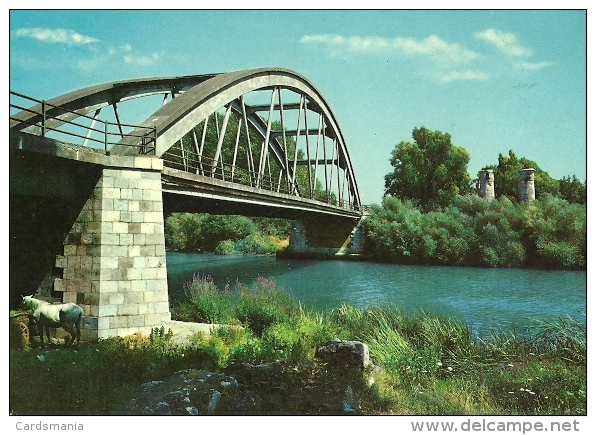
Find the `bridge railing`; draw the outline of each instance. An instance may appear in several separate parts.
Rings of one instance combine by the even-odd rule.
[[[157,133],[156,127],[145,127],[102,120],[70,110],[64,107],[51,104],[44,100],[40,100],[18,93],[10,91],[11,100],[10,105],[10,120],[15,122],[14,126],[23,124],[27,126],[18,130],[30,129],[36,126],[36,134],[41,136],[59,140],[66,137],[65,141],[72,143],[72,138],[78,138],[83,140],[82,146],[86,146],[90,143],[98,145],[91,148],[102,148],[108,156],[112,146],[118,144],[120,140],[126,137],[133,137],[138,138],[138,145],[127,145],[138,148],[138,154],[155,154]],[[85,125],[80,122],[81,119],[89,121],[90,125]],[[24,107],[24,104],[30,104],[31,102],[36,103],[33,107]],[[12,103],[13,99],[23,103]]]
[[[163,154],[164,165],[172,168],[199,175],[258,188],[278,193],[308,197],[308,192],[300,192],[298,186],[294,186],[278,174],[270,173],[260,174],[256,171],[251,171],[243,167],[225,162],[221,159],[217,161],[207,156],[202,156],[197,153],[173,147]],[[351,202],[339,199],[324,192],[317,192],[309,198],[348,209],[358,209]]]

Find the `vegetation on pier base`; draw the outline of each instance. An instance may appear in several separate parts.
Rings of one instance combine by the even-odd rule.
[[[418,415],[463,414],[581,415],[586,413],[586,332],[580,323],[568,320],[538,326],[538,331],[532,337],[518,337],[513,333],[497,333],[490,339],[482,340],[473,336],[465,325],[449,319],[442,319],[426,314],[404,313],[395,307],[379,307],[361,310],[345,305],[324,314],[306,308],[269,280],[260,279],[251,287],[240,285],[235,288],[218,289],[209,278],[197,276],[187,288],[187,299],[171,310],[179,320],[236,324],[245,327],[221,329],[209,336],[197,335],[184,345],[176,344],[168,332],[156,330],[149,338],[138,335],[106,339],[94,344],[82,344],[78,350],[12,350],[10,356],[10,409],[13,414],[103,415],[112,413],[120,404],[133,397],[139,384],[165,378],[179,369],[192,368],[224,371],[235,362],[266,363],[281,360],[297,377],[306,378],[315,375],[302,363],[313,361],[315,348],[332,337],[368,342],[373,362],[381,368],[373,385],[361,384],[353,387],[364,414],[414,414]],[[50,390],[37,388],[40,383],[46,385],[58,383],[63,386],[62,394],[56,395]],[[293,414],[296,410],[280,408],[269,411],[278,414]],[[310,392],[305,389],[296,393],[307,396]],[[327,376],[320,370],[316,376]]]

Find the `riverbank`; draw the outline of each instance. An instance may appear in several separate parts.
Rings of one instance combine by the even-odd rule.
[[[234,288],[237,281],[251,287],[258,278],[271,279],[302,303],[319,311],[332,311],[345,303],[361,310],[375,306],[398,306],[407,313],[418,314],[423,312],[460,321],[466,325],[477,335],[484,338],[490,336],[494,330],[515,331],[521,335],[533,326],[556,321],[560,318],[574,317],[585,324],[586,310],[587,273],[578,271],[554,271],[431,266],[409,266],[356,261],[327,261],[307,259],[290,259],[267,256],[223,256],[203,254],[167,253],[169,299],[174,302],[185,298],[184,287],[196,276],[210,276],[218,288]]]
[[[465,415],[586,415],[586,353],[585,328],[573,322],[545,324],[540,332],[530,337],[520,338],[511,334],[495,335],[491,340],[477,340],[463,323],[428,315],[408,315],[395,307],[383,306],[362,310],[346,305],[330,311],[313,311],[292,298],[272,281],[263,279],[253,285],[230,289],[217,288],[208,278],[198,278],[189,289],[186,302],[171,308],[175,319],[185,321],[234,324],[242,327],[222,328],[207,335],[202,333],[190,334],[184,343],[174,340],[175,333],[166,329],[156,330],[148,338],[137,334],[127,337],[117,337],[94,343],[84,343],[76,350],[57,347],[43,349],[13,350],[10,354],[10,410],[15,415],[106,415],[114,413],[120,405],[134,397],[140,384],[164,379],[181,370],[193,369],[225,374],[239,364],[259,365],[280,362],[283,372],[293,374],[284,380],[284,388],[296,387],[290,394],[307,394],[309,389],[301,388],[311,378],[319,387],[331,381],[324,366],[317,365],[314,356],[317,347],[332,338],[361,341],[369,345],[371,359],[379,369],[374,383],[351,384],[354,401],[362,414]],[[281,406],[277,408],[256,408],[256,414],[325,414],[321,409],[292,409]],[[40,383],[61,383],[64,393],[57,396],[49,390],[35,388]],[[258,394],[268,398],[272,387],[268,384]],[[36,401],[30,401],[30,393],[36,390]]]

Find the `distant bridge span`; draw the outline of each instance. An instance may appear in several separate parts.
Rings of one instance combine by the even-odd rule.
[[[10,144],[11,284],[11,296],[32,292],[30,287],[48,288],[52,296],[65,302],[78,302],[85,310],[87,336],[92,339],[141,331],[146,332],[169,321],[163,214],[178,211],[281,217],[295,220],[290,248],[302,253],[347,254],[354,241],[354,227],[362,216],[362,206],[349,152],[335,116],[319,91],[306,78],[286,69],[263,68],[229,73],[120,81],[85,88],[30,106],[29,97],[11,92]]]

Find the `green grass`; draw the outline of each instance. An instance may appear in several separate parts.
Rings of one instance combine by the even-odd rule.
[[[134,396],[138,385],[151,380],[162,379],[180,369],[193,368],[224,370],[236,362],[261,363],[281,361],[298,376],[311,376],[300,372],[304,362],[313,361],[316,346],[334,337],[369,343],[371,358],[380,369],[376,374],[374,383],[357,382],[352,386],[365,414],[465,415],[586,415],[586,332],[582,324],[571,319],[541,324],[534,336],[518,337],[514,333],[500,332],[484,341],[475,338],[464,324],[450,319],[442,319],[424,313],[416,315],[403,312],[396,307],[378,307],[362,310],[346,305],[329,312],[320,312],[304,307],[270,280],[260,279],[250,288],[240,284],[233,288],[218,289],[208,277],[197,277],[187,288],[187,299],[171,308],[175,318],[188,321],[240,324],[245,328],[224,328],[210,335],[197,335],[184,346],[174,344],[168,331],[155,329],[149,338],[138,334],[82,344],[77,350],[61,348],[10,350],[10,411],[15,415],[106,415],[114,412],[120,404]],[[57,386],[62,394],[55,394],[54,388],[39,388],[39,384]]]

